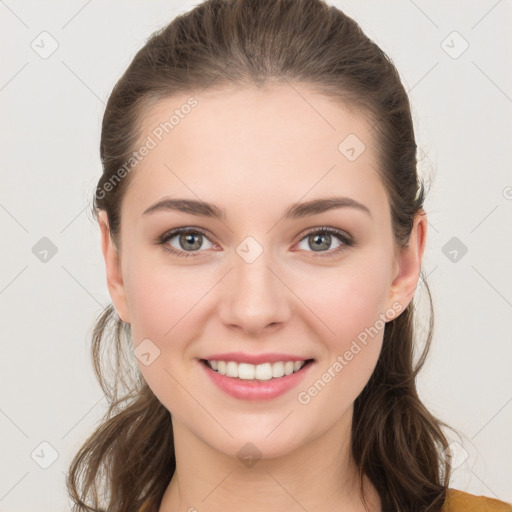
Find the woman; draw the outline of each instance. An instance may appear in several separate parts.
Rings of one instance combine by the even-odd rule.
[[[415,289],[418,285],[427,232],[424,188],[416,173],[416,145],[408,98],[394,65],[349,16],[319,0],[209,0],[178,17],[148,40],[117,84],[108,101],[102,127],[101,154],[104,170],[96,191],[94,209],[101,231],[108,285],[113,305],[106,308],[96,325],[92,347],[96,373],[112,405],[104,421],[75,456],[67,479],[76,510],[143,511],[289,510],[402,511],[511,510],[511,504],[450,489],[450,450],[440,422],[422,405],[414,380],[426,358],[432,331],[420,360],[413,366]],[[102,353],[112,331],[115,339],[114,385],[107,382]]]

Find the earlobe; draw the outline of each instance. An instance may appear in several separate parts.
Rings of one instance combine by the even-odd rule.
[[[105,263],[107,283],[112,302],[116,311],[123,322],[129,323],[129,313],[127,305],[126,294],[122,273],[119,250],[115,245],[110,234],[108,216],[106,211],[101,210],[98,214],[98,219],[101,235],[101,247]]]
[[[413,298],[418,282],[421,269],[421,265],[426,245],[427,231],[427,220],[425,210],[421,210],[415,215],[408,245],[400,249],[397,256],[398,272],[392,283],[390,291],[390,300],[391,304],[398,302],[400,303],[402,312],[406,308]]]

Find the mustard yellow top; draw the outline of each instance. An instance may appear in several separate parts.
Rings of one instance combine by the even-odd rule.
[[[483,496],[478,496],[455,489],[448,489],[447,496],[441,512],[512,512],[512,504],[496,499]],[[146,503],[140,510],[140,512],[151,512]]]
[[[500,500],[482,496],[478,496],[455,489],[449,489],[447,495],[442,511],[445,512],[512,512],[512,504]]]

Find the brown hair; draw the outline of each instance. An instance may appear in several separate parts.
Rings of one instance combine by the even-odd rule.
[[[98,209],[107,211],[112,239],[119,244],[120,204],[134,172],[118,173],[134,153],[147,107],[176,93],[187,93],[216,87],[261,86],[272,81],[301,84],[331,97],[348,108],[364,113],[372,126],[379,157],[379,173],[388,194],[396,245],[407,246],[415,214],[422,209],[426,191],[417,174],[416,145],[409,101],[394,64],[379,47],[366,36],[354,20],[322,0],[206,0],[151,36],[116,84],[110,96],[103,119],[100,152],[104,169],[94,198],[93,212],[97,220]],[[119,320],[110,304],[99,317],[93,333],[92,352],[94,369],[110,405],[103,421],[73,458],[66,482],[76,510],[120,512],[137,511],[146,500],[156,510],[175,470],[174,449],[171,416],[138,372],[132,353],[130,326]],[[450,474],[448,443],[440,427],[449,426],[434,417],[423,405],[416,391],[415,378],[425,362],[433,334],[433,309],[430,291],[422,274],[431,310],[425,346],[417,364],[413,366],[415,323],[413,302],[397,317],[386,324],[381,354],[370,380],[355,401],[352,431],[352,451],[362,476],[366,473],[380,494],[383,510],[440,511],[446,495]]]

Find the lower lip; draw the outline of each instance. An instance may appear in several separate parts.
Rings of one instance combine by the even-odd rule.
[[[298,372],[285,376],[265,381],[249,381],[225,376],[210,368],[204,361],[200,360],[199,363],[204,369],[208,376],[216,386],[229,395],[237,399],[254,401],[261,400],[269,400],[278,397],[298,385],[305,376],[315,361],[310,361],[301,368]]]

